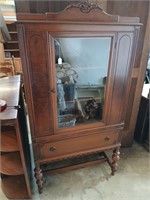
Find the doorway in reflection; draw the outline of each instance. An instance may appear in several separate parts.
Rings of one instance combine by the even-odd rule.
[[[54,38],[55,48],[55,58],[57,94],[57,107],[58,127],[61,128],[96,122],[102,120],[104,105],[104,101],[106,84],[108,69],[110,53],[111,43],[111,37],[82,37],[78,38]]]

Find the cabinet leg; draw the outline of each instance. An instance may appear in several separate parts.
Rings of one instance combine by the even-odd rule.
[[[42,193],[43,185],[43,178],[42,180],[43,176],[41,168],[40,170],[40,165],[36,165],[34,172],[35,170],[35,175],[34,173],[36,180],[36,182],[38,186],[39,193]]]
[[[111,175],[114,175],[115,174],[118,163],[118,161],[120,158],[120,147],[116,147],[113,152],[112,159],[111,168],[112,170]]]

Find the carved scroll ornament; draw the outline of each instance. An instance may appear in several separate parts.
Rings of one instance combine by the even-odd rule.
[[[85,1],[83,1],[76,4],[69,5],[66,9],[73,8],[79,8],[81,12],[85,13],[89,13],[92,9],[100,9],[102,11],[104,10],[97,4],[92,3],[87,0]]]

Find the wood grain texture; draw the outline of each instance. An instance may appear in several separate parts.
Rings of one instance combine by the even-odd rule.
[[[112,170],[112,174],[116,172],[116,167],[119,156],[119,150],[122,136],[119,131],[124,127],[126,107],[128,105],[132,82],[132,75],[134,64],[134,60],[137,40],[140,27],[139,18],[121,17],[117,15],[112,16],[106,13],[99,7],[86,3],[86,5],[79,4],[76,6],[71,6],[60,13],[34,14],[21,13],[17,15],[18,19],[18,31],[21,55],[23,63],[23,70],[25,85],[25,89],[27,96],[27,103],[29,107],[29,116],[31,127],[31,131],[33,142],[36,168],[35,175],[40,193],[43,187],[41,164],[68,158],[106,150],[115,148],[113,155],[113,162],[108,162]],[[52,92],[57,89],[56,87],[55,56],[54,39],[58,37],[63,37],[67,38],[76,37],[111,37],[111,47],[108,73],[103,114],[102,120],[97,122],[79,126],[76,124],[75,126],[66,128],[58,128],[57,115],[57,93]]]
[[[17,141],[17,137],[15,131],[16,130],[12,130],[7,131],[2,131],[1,133],[0,140],[1,138],[0,151],[3,152],[8,152],[19,151],[18,143]]]
[[[131,85],[130,92],[131,95],[129,100],[128,105],[126,108],[127,111],[125,123],[125,128],[122,133],[123,135],[123,140],[122,142],[123,146],[131,146],[133,142],[134,133],[137,116],[140,101],[143,84],[144,80],[145,72],[147,64],[147,60],[149,51],[149,27],[150,22],[149,11],[150,2],[148,1],[137,1],[131,0],[133,1],[108,1],[107,4],[107,11],[112,14],[119,15],[134,17],[136,16],[140,18],[140,21],[144,24],[141,28],[139,36],[139,40],[135,42],[134,46],[138,45],[137,46],[137,49],[135,58],[134,59],[134,68],[135,68],[139,69],[138,73],[134,73],[133,79],[132,82],[135,82]]]
[[[20,154],[19,152],[10,152],[12,153],[8,152],[10,153],[5,153],[1,154],[1,158],[0,173],[2,173],[8,175],[18,175],[23,174],[23,170]]]
[[[24,176],[6,176],[2,178],[1,182],[1,186],[4,193],[7,197],[9,199],[28,199],[29,197],[26,187]]]
[[[29,56],[30,66],[30,80],[32,80],[32,84],[31,85],[33,93],[32,95],[33,97],[33,107],[35,115],[34,119],[36,126],[35,125],[36,134],[39,135],[45,134],[46,135],[51,132],[50,122],[52,121],[51,114],[50,116],[51,111],[51,107],[49,105],[51,104],[51,100],[50,85],[49,86],[50,81],[48,64],[47,60],[47,53],[46,49],[47,47],[46,34],[44,33],[30,32],[31,33],[27,33],[28,41],[28,47],[30,50],[28,56]],[[34,48],[36,48],[36,51],[33,51]]]
[[[117,144],[118,141],[117,140],[118,136],[116,132],[107,132],[109,133],[99,134],[94,134],[87,136],[81,137],[65,140],[54,142],[42,144],[39,144],[40,158],[40,159],[49,158],[49,160],[53,159],[53,157],[58,157],[56,158],[62,157],[67,155],[69,158],[69,154],[74,153],[80,152],[88,150],[92,150],[100,148]]]

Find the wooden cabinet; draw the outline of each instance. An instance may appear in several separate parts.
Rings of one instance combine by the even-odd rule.
[[[21,57],[23,65],[23,70],[25,85],[26,98],[28,107],[35,159],[35,175],[40,193],[43,186],[42,175],[42,166],[50,162],[98,152],[103,152],[109,149],[113,149],[112,163],[107,157],[105,153],[104,160],[108,162],[114,175],[119,157],[119,150],[122,136],[120,131],[124,126],[126,111],[130,94],[131,79],[140,25],[138,17],[132,18],[108,15],[97,5],[91,4],[87,2],[82,2],[71,6],[59,13],[33,14],[17,13],[17,25]]]
[[[15,72],[15,74],[23,73],[22,72],[22,67],[21,58],[17,57],[19,58],[14,58],[16,57],[12,58],[5,58],[5,61],[11,63],[13,63],[14,68]]]
[[[20,90],[20,76],[12,76],[14,77],[4,78],[0,79],[0,99],[7,101],[7,108],[0,113],[1,127],[1,140],[0,151],[1,155],[0,157],[1,163],[0,167],[1,179],[1,186],[3,191],[7,198],[12,199],[26,199],[31,198],[30,179],[31,168],[30,159],[30,155],[28,139],[26,123],[26,120],[24,112],[23,101],[21,97]],[[20,105],[20,110],[19,108]]]

